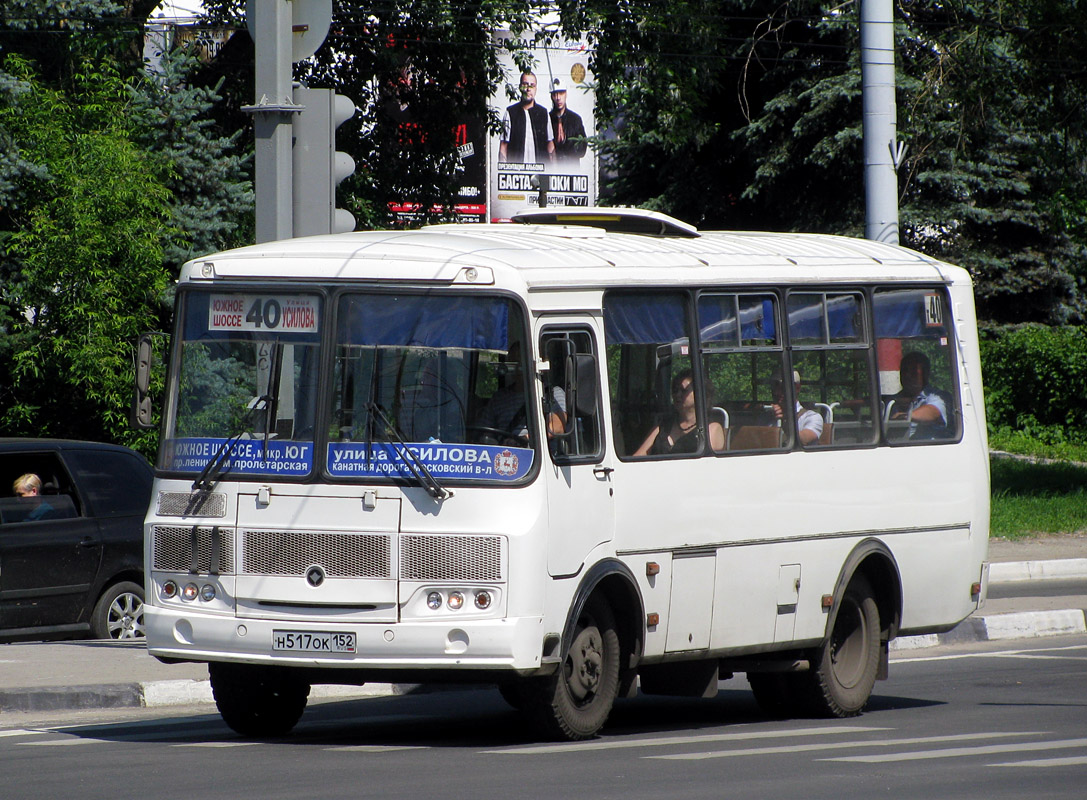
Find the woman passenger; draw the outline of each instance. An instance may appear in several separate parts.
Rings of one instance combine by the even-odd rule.
[[[699,452],[699,434],[692,370],[687,369],[680,372],[673,378],[672,385],[673,412],[669,420],[653,429],[642,444],[632,455],[633,457],[671,454],[694,453]],[[723,426],[718,422],[709,422],[708,430],[711,448],[717,452],[725,449],[725,434]]]

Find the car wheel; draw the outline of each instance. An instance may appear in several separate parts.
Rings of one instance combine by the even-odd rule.
[[[143,611],[144,592],[142,587],[135,583],[127,581],[123,581],[109,587],[99,599],[93,612],[91,622],[92,634],[95,638],[119,640],[141,639],[145,637]]]

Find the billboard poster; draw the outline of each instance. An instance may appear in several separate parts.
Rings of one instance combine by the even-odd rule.
[[[489,176],[489,215],[492,222],[508,221],[518,210],[540,207],[541,187],[545,189],[544,199],[548,208],[595,205],[597,200],[597,173],[595,152],[587,145],[587,138],[595,135],[595,99],[589,67],[589,52],[585,43],[561,40],[529,48],[532,66],[523,72],[514,61],[513,49],[522,55],[526,49],[508,31],[495,35],[507,81],[492,99],[492,106],[502,119],[501,131],[491,135],[488,152]]]
[[[403,62],[394,78],[380,85],[372,115],[380,159],[386,164],[397,164],[391,169],[401,172],[409,183],[419,175],[409,175],[417,162],[425,162],[434,152],[427,126],[435,125],[435,114],[418,115],[417,108],[434,107],[436,95],[447,93],[459,98],[463,88],[463,82],[443,88],[428,80],[420,84],[411,58],[403,44],[396,44],[404,49]],[[485,222],[487,218],[486,198],[487,188],[487,138],[484,113],[462,107],[464,103],[445,100],[440,107],[449,110],[440,124],[449,124],[456,144],[456,199],[452,209],[456,220],[462,222]],[[440,214],[447,210],[438,205],[425,209],[417,202],[401,197],[395,197],[388,200],[389,213],[396,224],[407,226],[423,222],[427,213]]]

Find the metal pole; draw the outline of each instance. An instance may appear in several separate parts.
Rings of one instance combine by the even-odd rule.
[[[863,114],[863,135],[865,162],[866,218],[865,238],[895,244],[899,243],[898,196],[897,167],[904,151],[897,143],[894,52],[893,0],[860,0]]]
[[[291,114],[299,110],[292,100],[292,9],[288,0],[260,0],[249,4],[253,19],[249,20],[249,27],[255,43],[256,105],[243,108],[254,115],[255,145],[256,242],[292,238],[292,139]]]

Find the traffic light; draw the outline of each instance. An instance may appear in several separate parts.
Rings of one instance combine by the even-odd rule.
[[[335,206],[336,185],[354,172],[355,164],[350,155],[335,150],[335,130],[354,115],[356,108],[351,100],[328,89],[296,87],[294,91],[294,103],[305,108],[292,119],[293,149],[293,237],[353,231],[356,222],[350,212]]]

